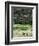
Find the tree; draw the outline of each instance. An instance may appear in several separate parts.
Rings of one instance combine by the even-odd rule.
[[[15,23],[21,24],[25,24],[29,23],[32,24],[32,8],[17,8],[19,9],[15,8],[14,13],[15,13],[14,18]],[[16,18],[15,19],[15,17],[16,17]]]

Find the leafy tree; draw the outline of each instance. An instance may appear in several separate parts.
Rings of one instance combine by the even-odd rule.
[[[15,13],[14,18],[15,23],[20,24],[32,24],[32,8],[17,8],[19,9],[15,8],[14,13]],[[16,17],[16,18],[15,19],[15,17]]]

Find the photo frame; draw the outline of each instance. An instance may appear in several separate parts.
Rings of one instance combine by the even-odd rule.
[[[5,43],[6,45],[13,44],[17,44],[30,43],[38,42],[38,3],[28,3],[20,2],[16,2],[6,1],[5,4]]]

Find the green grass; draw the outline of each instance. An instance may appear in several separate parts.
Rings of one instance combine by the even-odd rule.
[[[26,31],[32,28],[32,25],[28,24],[15,24],[14,26],[14,30],[19,30],[17,29],[21,30],[25,30]]]
[[[14,35],[13,33],[14,37],[24,37],[22,36],[26,37],[28,33],[28,36],[32,36],[32,25],[28,24],[17,24],[13,25],[14,29],[13,28]],[[23,34],[24,34],[24,35],[23,36]]]

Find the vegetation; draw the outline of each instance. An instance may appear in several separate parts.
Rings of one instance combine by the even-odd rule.
[[[15,30],[17,30],[22,31],[20,30],[25,31],[26,31],[32,28],[32,25],[28,24],[15,24],[14,29]]]
[[[28,36],[32,36],[32,8],[14,8],[14,14],[13,18],[14,16],[13,20],[14,19],[13,32],[14,32],[13,35],[15,37],[21,37],[25,36],[23,37]],[[13,13],[13,12],[12,11],[12,13]]]

